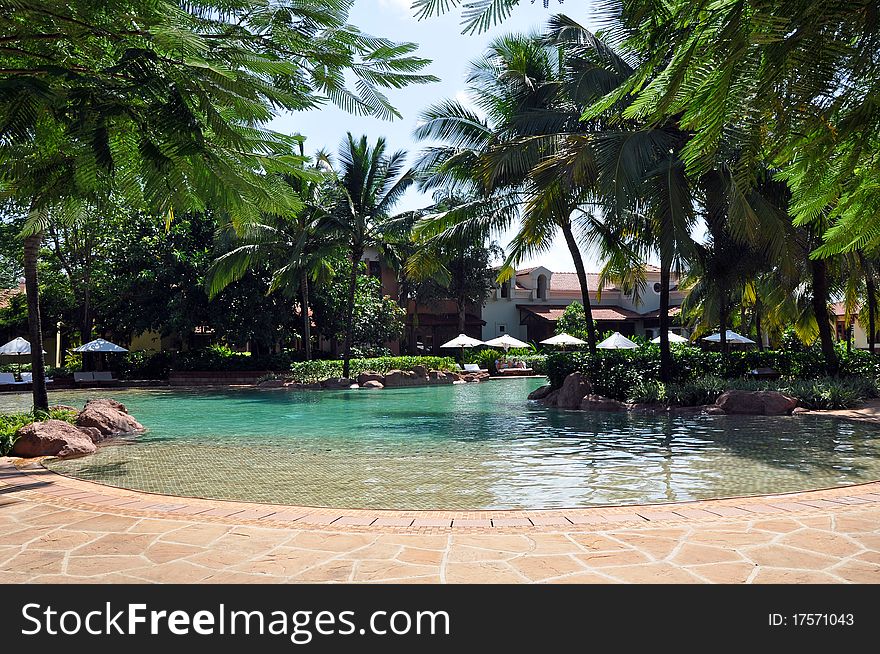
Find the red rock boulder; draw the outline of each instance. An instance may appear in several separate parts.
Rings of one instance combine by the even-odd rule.
[[[724,393],[717,399],[716,404],[727,414],[762,415],[790,415],[797,405],[797,399],[777,391],[751,391],[731,390]]]
[[[124,405],[108,398],[89,401],[77,417],[76,424],[79,427],[93,428],[98,430],[103,438],[124,434],[144,432],[144,427],[128,413]]]
[[[46,421],[32,423],[21,428],[16,433],[16,439],[12,451],[13,455],[23,457],[54,456],[61,458],[66,458],[86,455],[94,453],[97,449],[91,437],[71,424],[60,420],[51,419]]]
[[[556,399],[556,407],[566,409],[579,409],[585,396],[589,395],[591,391],[590,385],[582,376],[580,372],[573,372],[566,377]]]

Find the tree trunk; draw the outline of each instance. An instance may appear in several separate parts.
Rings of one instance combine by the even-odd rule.
[[[669,292],[671,262],[661,255],[660,292],[659,320],[660,338],[660,354],[661,362],[660,377],[662,382],[667,383],[672,380],[672,362],[669,339]]]
[[[458,328],[460,334],[465,334],[466,322],[465,299],[460,297],[457,302],[458,312]]]
[[[38,276],[37,269],[39,251],[42,239],[42,234],[38,233],[26,237],[24,241],[24,270],[28,311],[29,338],[31,347],[32,379],[34,412],[48,412],[48,399],[45,378],[45,364],[43,354],[43,344],[39,300]]]
[[[755,327],[756,331],[756,337],[758,344],[759,351],[764,351],[763,337],[761,319],[761,305],[760,300],[756,299],[754,310]]]
[[[858,251],[860,262],[865,276],[867,297],[868,319],[868,333],[867,335],[868,347],[871,354],[875,354],[876,324],[875,326],[876,314],[876,285],[874,277],[872,265],[868,263],[862,252]]]
[[[352,266],[350,275],[347,304],[346,309],[346,325],[343,346],[343,371],[342,376],[348,379],[350,372],[350,364],[353,324],[354,301],[357,283],[357,277],[359,264],[364,252],[358,250],[351,250],[351,262]]]
[[[418,355],[417,336],[417,332],[419,324],[418,311],[418,302],[416,298],[413,298],[413,310],[410,345],[409,350],[411,355]]]
[[[818,327],[821,347],[827,372],[831,375],[837,375],[838,365],[828,308],[829,294],[826,261],[821,259],[810,260],[812,280],[812,304]]]
[[[305,361],[309,361],[312,357],[311,340],[311,328],[310,324],[311,320],[309,314],[309,289],[308,276],[303,274],[301,280],[301,311],[303,323],[303,340]]]
[[[728,346],[726,334],[729,327],[729,313],[728,298],[726,288],[722,286],[719,293],[720,297],[719,315],[720,323],[720,345],[722,356],[726,357],[728,350]]]
[[[566,242],[575,266],[580,287],[586,323],[588,347],[590,353],[595,355],[597,339],[596,336],[595,324],[593,320],[589,290],[586,273],[582,257],[571,227],[571,223],[566,221],[561,226]]]

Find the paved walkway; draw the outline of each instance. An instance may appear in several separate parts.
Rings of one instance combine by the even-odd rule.
[[[399,582],[403,583],[512,582],[609,583],[621,582],[732,583],[880,582],[880,483],[797,494],[638,507],[616,507],[560,511],[446,512],[355,511],[210,501],[139,493],[61,477],[34,464],[20,470],[9,459],[0,459],[0,582],[143,582],[217,583],[228,582]]]

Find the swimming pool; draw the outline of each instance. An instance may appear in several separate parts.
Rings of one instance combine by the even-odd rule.
[[[70,476],[138,490],[197,497],[350,508],[423,509],[529,509],[678,501],[805,490],[880,479],[880,440],[875,426],[817,416],[779,417],[660,415],[566,412],[526,401],[526,395],[542,382],[535,379],[511,379],[475,384],[368,391],[202,390],[157,389],[56,392],[49,401],[80,406],[90,397],[111,396],[125,403],[133,415],[150,429],[147,434],[102,446],[94,456],[47,463],[51,469]],[[28,406],[28,396],[0,396],[0,411]]]

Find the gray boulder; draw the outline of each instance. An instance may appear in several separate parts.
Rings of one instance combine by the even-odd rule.
[[[32,423],[21,428],[16,433],[16,439],[12,451],[12,455],[24,457],[55,456],[61,458],[66,458],[86,455],[94,453],[97,448],[91,437],[76,427],[64,421],[51,419],[46,421]]]
[[[528,396],[528,400],[541,400],[545,398],[553,391],[552,386],[548,384],[540,387],[531,392]]]
[[[715,402],[726,414],[760,415],[789,415],[797,407],[797,399],[777,391],[750,391],[733,390],[724,392]]]
[[[348,389],[352,386],[352,382],[349,378],[343,377],[337,378],[330,378],[322,382],[322,388],[333,390]]]
[[[373,380],[368,380],[358,386],[363,389],[383,389],[384,385],[379,381]]]
[[[582,398],[579,408],[586,411],[596,411],[617,412],[627,410],[627,406],[623,403],[612,398],[594,394],[589,394]]]
[[[557,408],[570,409],[580,409],[583,398],[591,393],[591,388],[589,383],[583,379],[581,373],[577,372],[572,372],[565,379],[557,397],[556,404]]]
[[[364,371],[358,375],[357,380],[357,384],[363,387],[367,382],[372,381],[383,383],[384,375],[377,372],[371,371]]]

